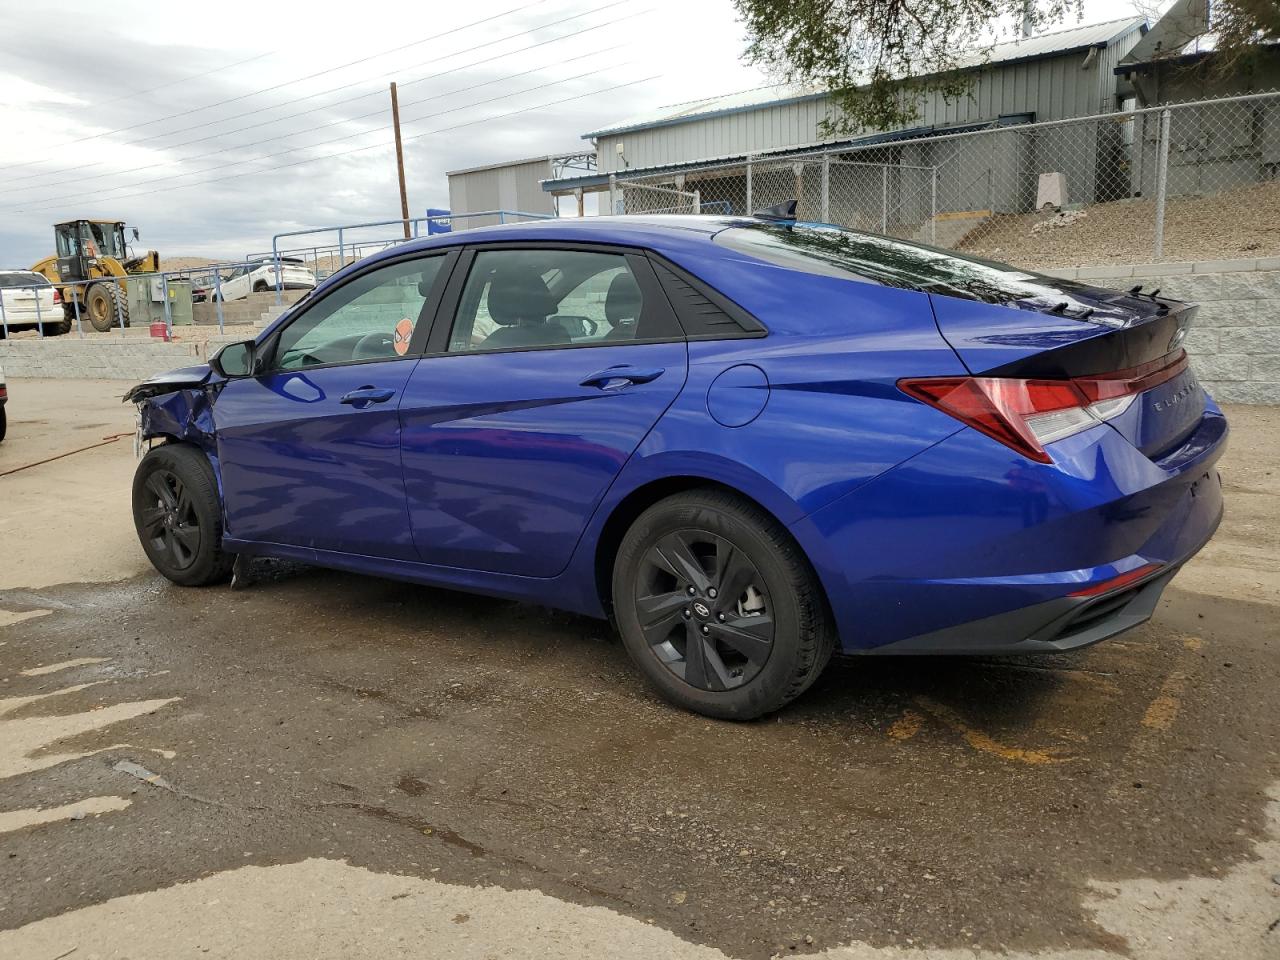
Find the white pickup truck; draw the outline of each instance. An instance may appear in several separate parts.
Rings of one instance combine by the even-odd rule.
[[[273,259],[267,258],[251,264],[235,268],[230,275],[221,280],[220,287],[221,296],[224,301],[231,301],[247,297],[251,293],[266,292],[276,289],[276,267]],[[295,258],[280,258],[281,288],[285,290],[312,289],[318,284],[315,275],[302,260]],[[214,286],[210,283],[205,292],[210,300],[214,299]]]

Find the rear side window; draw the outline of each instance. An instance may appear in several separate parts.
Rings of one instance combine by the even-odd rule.
[[[449,352],[466,352],[584,346],[640,340],[679,339],[682,335],[667,305],[652,296],[646,296],[629,257],[619,253],[541,248],[490,250],[477,252],[462,293],[448,343]]]
[[[960,255],[950,251],[878,235],[829,227],[785,226],[768,224],[727,228],[714,236],[714,242],[769,263],[798,271],[996,303],[1051,297],[1062,285],[1061,281],[991,261]]]

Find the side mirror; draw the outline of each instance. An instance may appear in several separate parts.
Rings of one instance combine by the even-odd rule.
[[[134,227],[131,232],[134,240],[136,241],[140,239],[140,234],[138,228]]]
[[[215,372],[228,379],[252,376],[255,371],[256,355],[256,344],[252,339],[240,342],[228,344],[218,351],[209,361],[210,366]]]

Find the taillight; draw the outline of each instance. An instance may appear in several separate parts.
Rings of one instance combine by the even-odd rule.
[[[1140,394],[1182,373],[1188,365],[1184,351],[1171,361],[1166,358],[1126,370],[1098,376],[1053,380],[971,376],[903,379],[897,382],[900,389],[1036,461],[1048,464],[1053,461],[1043,447],[1121,415]]]
[[[62,303],[62,298],[59,290],[55,288],[53,292],[53,301],[54,305]]]

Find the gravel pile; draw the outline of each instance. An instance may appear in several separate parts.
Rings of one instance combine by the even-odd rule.
[[[1155,207],[1152,199],[1140,198],[1092,205],[1080,214],[1046,212],[998,216],[969,235],[959,246],[962,251],[1028,267],[1052,267],[1151,262]],[[1205,197],[1169,197],[1166,208],[1163,261],[1191,261],[1280,255],[1280,183],[1269,182]]]

